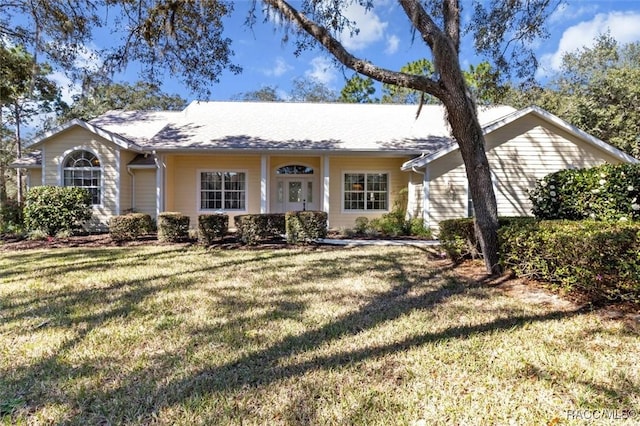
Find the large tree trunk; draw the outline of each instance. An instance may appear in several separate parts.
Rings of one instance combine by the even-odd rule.
[[[452,129],[452,134],[458,143],[465,167],[475,215],[476,232],[483,255],[487,271],[492,274],[500,273],[498,238],[497,234],[498,226],[497,206],[490,169],[485,150],[485,144],[483,132],[478,120],[476,105],[468,88],[459,64],[456,45],[451,38],[440,37],[435,39],[432,47],[436,68],[440,75],[440,80],[444,88],[444,94],[440,97],[447,111],[447,117]]]
[[[482,250],[487,271],[496,275],[502,271],[499,263],[498,240],[497,234],[498,228],[498,221],[497,206],[490,169],[484,146],[484,137],[474,109],[469,99],[452,99],[445,104],[453,135],[458,142],[465,167],[475,215],[476,233]]]
[[[354,56],[324,27],[311,20],[304,14],[292,7],[284,0],[262,0],[265,4],[277,10],[287,19],[298,24],[301,29],[313,37],[321,44],[342,64],[364,75],[381,82],[417,90],[433,95],[442,101],[446,108],[453,135],[458,143],[466,169],[471,195],[473,200],[478,238],[484,256],[487,272],[495,274],[500,272],[497,231],[498,226],[496,201],[492,183],[490,170],[484,147],[483,133],[478,121],[476,107],[468,90],[458,59],[460,36],[460,11],[458,0],[442,0],[442,11],[445,18],[444,26],[441,30],[424,9],[420,1],[414,0],[400,0],[399,2],[414,26],[420,33],[433,54],[437,77],[433,78],[423,76],[391,71]]]

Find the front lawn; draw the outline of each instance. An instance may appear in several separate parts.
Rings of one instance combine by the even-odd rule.
[[[601,315],[518,299],[491,285],[463,278],[445,261],[432,261],[421,249],[404,247],[319,248],[262,250],[209,250],[175,245],[113,248],[76,248],[0,252],[0,418],[4,423],[57,424],[486,424],[582,424],[581,417],[607,412],[611,419],[599,419],[597,424],[621,424],[621,419],[640,408],[639,333],[623,321],[604,319]]]

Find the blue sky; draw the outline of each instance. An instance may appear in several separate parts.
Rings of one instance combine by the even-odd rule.
[[[272,23],[259,21],[253,28],[247,28],[244,24],[250,1],[237,1],[233,15],[225,25],[227,35],[232,39],[236,63],[245,69],[241,75],[226,73],[220,76],[220,83],[211,86],[211,100],[226,100],[239,93],[255,90],[265,86],[277,86],[284,96],[290,88],[292,80],[299,77],[313,78],[339,92],[345,82],[353,73],[336,66],[329,56],[319,48],[305,52],[299,57],[294,56],[294,43],[282,44],[283,31]],[[542,66],[536,77],[543,78],[558,67],[563,52],[572,51],[591,44],[597,35],[607,31],[622,44],[640,40],[640,0],[570,0],[557,9],[547,24],[552,36],[535,47]],[[354,39],[345,35],[342,40],[346,47],[356,55],[377,64],[396,70],[408,62],[428,56],[428,51],[419,38],[413,42],[408,20],[394,0],[377,0],[375,9],[367,13],[357,7],[351,7],[348,12],[350,17],[358,22],[360,32]],[[167,79],[162,87],[166,92],[179,94],[189,100],[196,99],[194,95],[174,79]],[[473,56],[471,43],[467,42],[462,45],[461,60],[465,68],[470,64],[477,64],[481,60]],[[138,79],[136,64],[131,64],[124,74],[116,76],[120,80],[134,81]],[[111,40],[106,34],[104,39],[95,38],[93,48],[105,47]],[[68,82],[61,73],[56,73],[58,80],[68,86]],[[462,6],[470,9],[471,3],[461,0]],[[72,86],[65,90],[68,96],[75,90]]]

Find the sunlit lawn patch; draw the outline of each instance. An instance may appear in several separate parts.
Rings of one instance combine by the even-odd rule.
[[[143,424],[510,424],[579,423],[568,410],[634,409],[640,406],[639,338],[622,323],[604,320],[597,315],[532,304],[508,296],[488,286],[459,278],[446,262],[432,262],[422,250],[402,247],[299,250],[209,250],[176,246],[97,249],[65,249],[0,253],[0,418],[6,423]]]

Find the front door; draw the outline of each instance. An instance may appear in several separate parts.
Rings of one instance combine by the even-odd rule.
[[[279,201],[281,201],[281,208],[283,212],[291,211],[316,210],[316,206],[314,192],[313,178],[297,178],[281,179],[278,183]]]

